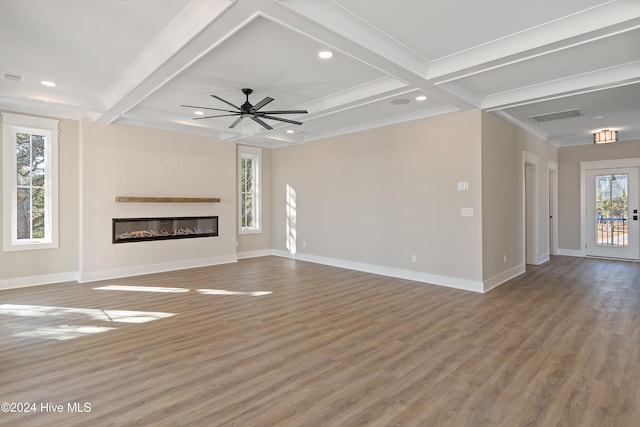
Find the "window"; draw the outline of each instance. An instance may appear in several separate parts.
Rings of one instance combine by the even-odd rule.
[[[239,171],[240,175],[239,180],[239,211],[240,215],[239,222],[239,232],[244,233],[261,232],[261,196],[260,192],[261,180],[261,160],[262,156],[260,148],[239,146],[238,150],[239,156]]]
[[[4,251],[52,248],[57,247],[57,156],[58,124],[57,120],[3,113],[2,117],[3,131],[2,135],[3,181],[3,221]]]

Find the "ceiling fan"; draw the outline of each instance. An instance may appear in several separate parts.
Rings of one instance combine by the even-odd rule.
[[[266,97],[259,102],[254,106],[249,101],[249,95],[254,91],[249,88],[243,88],[242,92],[246,97],[246,101],[239,107],[226,100],[215,95],[211,96],[227,104],[236,110],[228,110],[216,108],[194,106],[188,105],[180,105],[183,107],[203,109],[226,112],[227,114],[193,117],[194,120],[231,116],[239,116],[228,128],[233,128],[242,120],[246,117],[248,117],[268,130],[274,129],[262,119],[274,120],[302,126],[302,122],[272,116],[282,114],[306,114],[308,110],[286,110],[258,111],[275,99],[270,97]]]

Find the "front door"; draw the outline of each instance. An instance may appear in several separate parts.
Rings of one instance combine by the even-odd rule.
[[[605,169],[589,170],[586,174],[587,255],[627,259],[640,259],[638,208],[638,168],[616,168],[614,169]]]

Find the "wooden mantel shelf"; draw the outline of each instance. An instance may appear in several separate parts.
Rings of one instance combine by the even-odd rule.
[[[116,202],[123,203],[219,203],[221,198],[205,198],[183,197],[138,197],[120,196],[116,196]]]

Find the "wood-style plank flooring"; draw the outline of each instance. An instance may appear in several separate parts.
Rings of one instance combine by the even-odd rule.
[[[0,291],[0,402],[36,404],[35,413],[0,413],[0,426],[357,426],[640,426],[640,263],[558,257],[484,295],[276,257],[265,257],[219,266],[84,284],[70,283]],[[64,405],[62,413],[47,411],[47,403]]]

